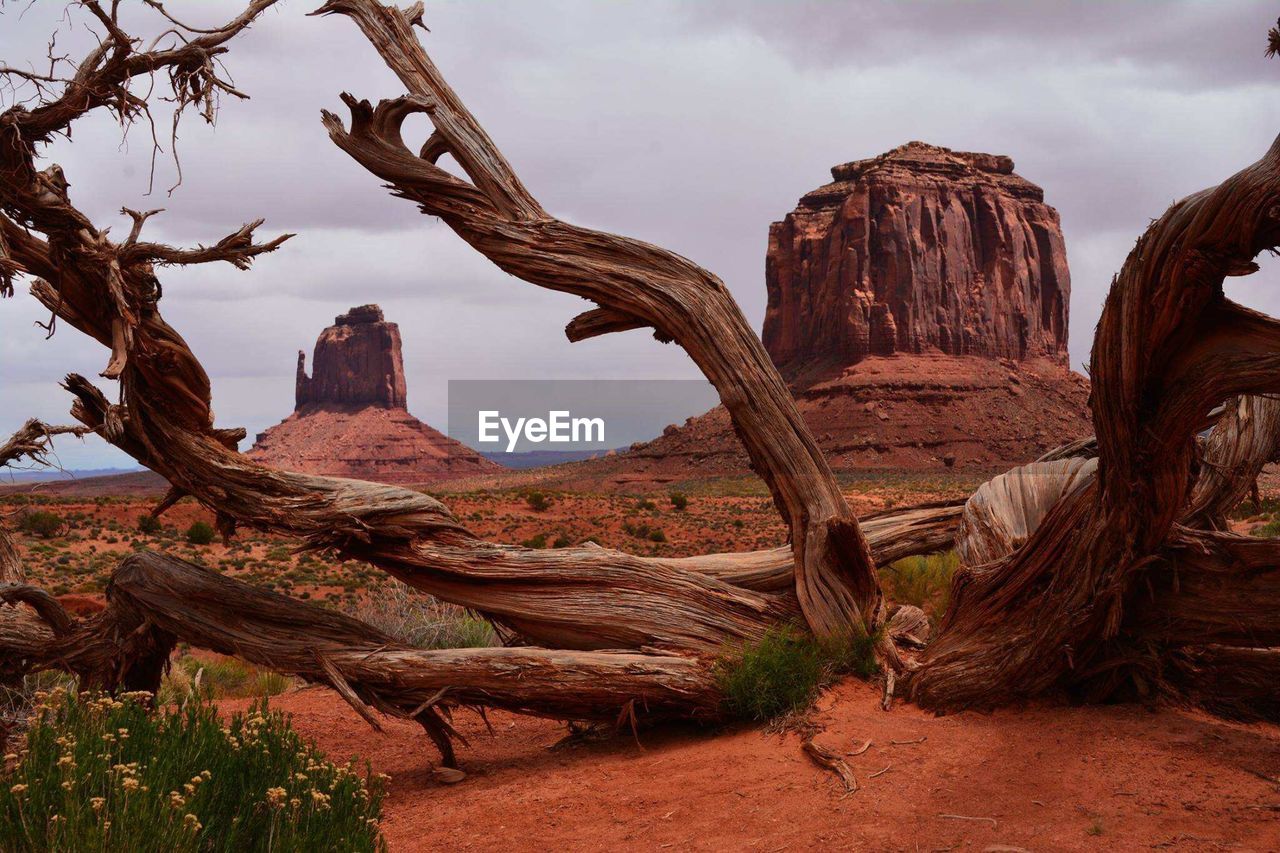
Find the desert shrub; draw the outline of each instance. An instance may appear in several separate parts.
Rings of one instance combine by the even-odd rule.
[[[186,533],[186,538],[188,542],[194,545],[207,545],[213,542],[215,535],[215,530],[207,521],[195,521],[188,529]]]
[[[622,526],[625,533],[633,537],[639,539],[649,539],[656,529],[647,524],[628,521],[624,521]]]
[[[677,511],[682,511],[686,510],[689,503],[689,499],[687,495],[682,492],[673,492],[669,494],[669,500],[673,508]]]
[[[528,506],[535,511],[541,512],[545,511],[552,505],[552,501],[547,495],[540,491],[532,491],[525,494],[525,500]]]
[[[138,531],[144,534],[152,535],[157,533],[162,529],[163,525],[159,518],[154,516],[149,513],[145,513],[139,517],[137,524]]]
[[[547,535],[544,533],[538,533],[521,543],[522,547],[537,549],[544,549],[547,545]]]
[[[819,640],[806,631],[790,626],[772,628],[757,642],[742,644],[723,653],[714,665],[717,685],[722,694],[726,711],[733,717],[758,722],[770,721],[809,708],[821,690],[841,674],[853,673],[865,678],[875,673],[878,668],[874,654],[875,638],[862,633],[847,637]]]
[[[18,526],[22,532],[45,539],[51,539],[64,529],[65,523],[63,519],[55,513],[45,510],[39,510],[23,514]]]
[[[959,565],[958,556],[954,550],[930,555],[909,557],[896,561],[880,573],[889,598],[896,602],[915,605],[934,617],[941,617],[946,611],[949,601],[952,578]]]
[[[293,729],[285,716],[268,709],[265,700],[223,722],[214,706],[196,701],[181,709],[149,710],[145,694],[124,694],[116,698],[56,690],[37,705],[23,755],[0,783],[0,849],[8,851],[186,851],[211,850],[290,851],[332,850],[340,838],[342,850],[377,851],[385,849],[378,828],[384,791],[383,779],[331,763]]]
[[[490,623],[457,606],[416,591],[399,581],[390,580],[369,589],[369,594],[346,609],[349,614],[407,645],[423,649],[486,647],[499,645],[499,640]]]
[[[556,537],[552,544],[552,547],[557,549],[570,547],[572,543],[571,539],[562,533]]]
[[[823,665],[815,638],[792,628],[777,628],[771,630],[756,643],[746,644],[722,657],[716,664],[716,681],[723,695],[726,708],[733,717],[754,721],[766,721],[808,707],[816,698],[823,675]]]
[[[651,511],[656,509],[656,505],[652,500],[645,498],[641,498],[636,501],[635,507],[637,510],[644,511]]]
[[[656,528],[651,530],[648,537],[650,541],[657,543],[666,543],[667,538],[663,530],[659,528]]]

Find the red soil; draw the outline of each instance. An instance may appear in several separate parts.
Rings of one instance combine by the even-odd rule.
[[[332,757],[361,756],[392,778],[383,827],[392,850],[602,850],[606,849],[791,850],[1245,850],[1280,850],[1280,727],[1231,723],[1193,711],[1125,706],[1074,708],[1048,705],[937,717],[907,705],[880,712],[872,687],[855,682],[838,688],[823,698],[814,719],[825,727],[816,742],[849,754],[871,739],[866,753],[847,757],[861,788],[847,797],[833,775],[815,766],[801,751],[797,734],[768,735],[747,727],[718,732],[679,727],[640,733],[640,748],[629,735],[551,748],[565,733],[558,723],[492,713],[493,737],[476,716],[461,711],[456,724],[472,745],[459,753],[469,778],[456,785],[442,785],[431,775],[437,759],[419,727],[396,720],[385,720],[385,734],[373,732],[333,694],[320,688],[297,691],[272,700]]]
[[[56,596],[57,600],[71,617],[81,618],[101,612],[106,608],[105,596],[94,594],[81,594],[72,593]]]

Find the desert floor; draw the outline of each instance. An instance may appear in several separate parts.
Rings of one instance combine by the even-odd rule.
[[[884,713],[873,685],[848,680],[825,694],[807,722],[819,743],[849,754],[860,788],[851,794],[800,750],[801,734],[741,726],[715,730],[680,727],[570,737],[561,723],[500,713],[489,714],[492,732],[476,714],[459,710],[455,724],[470,742],[459,751],[468,778],[446,786],[432,772],[438,761],[420,727],[387,718],[383,734],[372,730],[329,689],[293,686],[271,700],[334,759],[358,758],[392,777],[383,826],[392,851],[582,849],[811,850],[1280,850],[1280,726],[1233,723],[1180,707],[1077,707],[1055,704],[937,717],[900,702]],[[290,541],[247,531],[228,544],[191,545],[183,535],[191,522],[212,518],[189,501],[170,510],[159,533],[141,534],[136,525],[151,503],[139,497],[41,495],[0,497],[0,514],[45,509],[67,520],[55,537],[18,537],[32,580],[62,593],[97,600],[116,562],[133,549],[156,548],[295,595],[339,607],[358,601],[382,576],[368,566],[295,553]],[[441,496],[480,535],[504,542],[576,543],[585,539],[642,553],[675,555],[780,545],[784,532],[768,497],[748,483],[722,484],[688,492],[688,508],[678,511],[664,491],[643,496],[548,493],[550,507],[535,510],[524,492],[457,492]],[[888,479],[849,488],[859,513],[968,494],[974,483],[958,480]],[[1280,535],[1280,503],[1271,497],[1260,512],[1238,512],[1237,529],[1257,535]],[[945,606],[945,588],[912,589],[927,611]],[[243,708],[249,699],[224,698],[226,710]]]
[[[436,758],[419,727],[393,719],[377,734],[329,691],[310,687],[273,698],[330,756],[358,756],[392,777],[383,828],[392,850],[877,850],[891,851],[1138,850],[1280,850],[1280,727],[1227,722],[1198,712],[1171,708],[1038,706],[937,717],[905,704],[884,713],[872,686],[851,681],[824,695],[812,720],[823,728],[816,742],[849,754],[871,741],[866,753],[848,758],[860,788],[848,795],[834,775],[818,768],[802,753],[798,733],[770,734],[744,727],[717,731],[680,729],[620,733],[603,740],[568,740],[562,723],[492,712],[492,735],[476,715],[460,711],[456,725],[472,744],[459,752],[469,777],[457,784],[443,785],[431,774]]]

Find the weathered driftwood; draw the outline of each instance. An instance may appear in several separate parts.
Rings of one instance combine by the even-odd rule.
[[[1213,529],[1226,529],[1226,516],[1250,494],[1264,465],[1277,460],[1280,450],[1280,398],[1253,395],[1234,398],[1228,401],[1216,423],[1204,442],[1199,478],[1182,521],[1183,525]]]
[[[107,610],[73,624],[53,599],[30,587],[10,587],[8,597],[33,602],[49,627],[14,637],[0,630],[5,663],[25,673],[55,666],[79,674],[87,686],[154,690],[175,641],[240,658],[260,666],[333,687],[375,726],[374,710],[416,721],[446,737],[440,743],[448,765],[455,766],[445,724],[434,713],[460,705],[486,706],[574,720],[646,722],[671,718],[714,720],[721,713],[710,662],[686,656],[622,651],[582,652],[523,647],[423,650],[406,647],[366,624],[339,613],[222,576],[209,569],[156,553],[142,552],[126,558],[111,578]]]
[[[380,709],[405,715],[434,702],[486,705],[574,719],[616,720],[629,702],[638,702],[647,718],[718,714],[718,706],[706,667],[691,657],[656,654],[562,651],[534,648],[486,648],[425,651],[403,647],[365,624],[335,612],[237,582],[200,567],[155,554],[139,554],[124,561],[112,582],[112,603],[119,597],[153,624],[194,645],[237,656],[269,668],[326,683],[331,678],[318,667],[317,659],[328,660],[359,698]]]
[[[1231,395],[1272,392],[1280,360],[1280,335],[1273,320],[1232,303],[1222,293],[1223,278],[1255,271],[1254,256],[1280,242],[1280,151],[1277,144],[1256,163],[1217,186],[1177,203],[1142,236],[1112,286],[1097,330],[1091,366],[1093,412],[1099,459],[1097,481],[1061,500],[1022,548],[981,573],[964,573],[957,579],[948,617],[910,681],[915,699],[935,709],[997,704],[1090,680],[1116,646],[1134,588],[1146,575],[1188,505],[1199,453],[1195,434],[1202,417]]]
[[[1098,698],[1175,691],[1200,703],[1209,695],[1194,685],[1189,660],[1235,660],[1226,649],[1261,651],[1280,643],[1280,542],[1191,527],[1199,521],[1225,528],[1225,511],[1241,503],[1262,466],[1274,458],[1280,435],[1274,420],[1279,409],[1271,398],[1252,396],[1233,400],[1218,412],[1217,422],[1203,442],[1201,471],[1185,514],[1146,569],[1145,585],[1133,598],[1109,655],[1090,670],[1082,670],[1083,694]],[[955,540],[965,578],[991,570],[987,564],[1015,553],[1061,497],[1095,484],[1095,460],[1076,457],[1022,466],[983,484],[970,499]],[[1222,696],[1210,703],[1214,709],[1242,716],[1267,716],[1266,704],[1280,704],[1280,681],[1249,685],[1246,696]],[[1268,661],[1272,658],[1243,655],[1239,660]]]
[[[964,565],[976,567],[1004,557],[1018,549],[1039,526],[1044,517],[1060,499],[1090,481],[1096,472],[1096,459],[1081,457],[1068,457],[1055,461],[1042,461],[1015,468],[981,485],[965,504],[955,539],[956,552]]]

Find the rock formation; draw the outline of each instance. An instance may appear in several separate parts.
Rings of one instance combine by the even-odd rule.
[[[298,352],[295,411],[313,403],[335,406],[357,406],[376,405],[385,408],[407,408],[407,395],[402,356],[402,348],[398,325],[385,321],[381,310],[376,304],[356,307],[335,318],[335,324],[322,332],[314,347],[313,376],[308,377],[305,371],[305,352]]]
[[[1044,358],[1065,364],[1070,280],[1057,212],[1044,203],[1042,189],[1013,173],[1013,160],[1004,156],[954,151],[913,141],[877,157],[833,167],[833,182],[803,196],[796,209],[771,227],[766,264],[768,303],[763,338],[771,357],[789,375],[816,363],[852,364],[869,355],[935,352],[1016,359]]]
[[[407,392],[398,324],[386,322],[379,306],[365,304],[335,318],[335,323],[321,333],[314,348],[311,377],[306,374],[304,352],[298,354],[294,412],[280,424],[258,435],[250,457],[284,468],[310,473],[360,478],[390,483],[424,483],[495,471],[501,467],[410,415],[407,409]]]
[[[833,167],[834,181],[803,196],[795,210],[771,226],[766,259],[767,309],[762,336],[767,349],[791,385],[799,409],[835,469],[936,469],[1003,470],[1032,460],[1048,449],[1091,433],[1087,380],[1066,367],[1070,277],[1057,212],[1045,203],[1042,189],[1013,173],[1013,161],[1005,156],[960,152],[914,141],[880,156]],[[631,486],[745,472],[749,463],[725,411],[719,407],[617,457],[578,464],[569,474],[583,488],[591,484]]]

